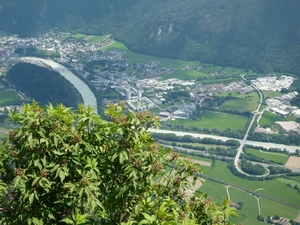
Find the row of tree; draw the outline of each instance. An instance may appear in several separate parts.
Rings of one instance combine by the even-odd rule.
[[[236,147],[240,145],[239,141],[233,140],[228,140],[224,141],[216,139],[210,138],[200,138],[194,137],[190,135],[177,136],[176,134],[170,133],[153,133],[153,136],[154,138],[159,140],[160,139],[173,142],[178,142],[197,143],[207,144],[216,145],[221,145],[232,146]]]

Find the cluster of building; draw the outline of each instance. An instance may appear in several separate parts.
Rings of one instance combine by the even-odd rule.
[[[195,103],[199,103],[206,97],[217,93],[226,92],[250,93],[254,90],[251,86],[246,84],[243,80],[235,81],[228,83],[222,83],[204,84],[200,83],[195,80],[182,80],[177,78],[173,78],[161,81],[161,77],[165,74],[175,73],[176,69],[172,67],[160,67],[161,62],[156,60],[151,60],[144,63],[130,63],[129,59],[125,56],[126,51],[114,50],[109,51],[107,50],[99,51],[102,47],[115,42],[109,35],[101,41],[93,43],[78,40],[68,33],[64,33],[57,30],[52,30],[50,32],[29,38],[19,38],[15,36],[4,37],[0,38],[0,73],[7,70],[18,58],[15,52],[16,48],[24,48],[33,47],[47,51],[54,51],[59,52],[60,56],[56,61],[66,64],[80,75],[88,79],[91,84],[95,87],[96,91],[104,91],[108,88],[113,88],[126,100],[127,106],[136,111],[140,111],[156,107],[161,110],[160,114],[162,118],[167,118],[188,119],[196,109]],[[293,78],[288,76],[281,76],[279,79],[275,76],[271,77],[258,78],[252,82],[257,88],[264,90],[271,90],[278,91],[284,88],[288,89],[293,82]],[[298,93],[294,92],[282,96],[281,98],[268,99],[267,102],[271,111],[283,116],[292,114],[300,116],[300,109],[290,106],[286,103]],[[167,93],[174,90],[181,90],[189,93],[191,104],[183,104],[176,107],[169,112],[162,109],[161,104],[168,103],[164,97]],[[110,62],[103,68],[90,70],[86,65],[96,61],[103,61]],[[187,67],[184,69],[191,69]]]
[[[293,80],[294,78],[290,76],[280,76],[278,79],[277,76],[269,76],[271,77],[266,77],[258,78],[254,80],[251,80],[251,81],[258,89],[263,90],[279,91],[284,88],[287,89],[290,87],[293,82]]]
[[[266,103],[268,106],[269,111],[281,116],[286,117],[284,116],[294,115],[298,117],[300,116],[300,110],[299,108],[295,106],[290,106],[292,105],[288,104],[292,99],[298,95],[298,92],[294,91],[286,94],[284,94],[280,97],[266,99]]]

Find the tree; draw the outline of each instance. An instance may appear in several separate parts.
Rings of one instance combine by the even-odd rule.
[[[230,211],[228,201],[221,205],[213,202],[205,195],[198,191],[191,197],[185,195],[185,190],[191,187],[198,179],[197,174],[202,172],[198,165],[193,163],[186,159],[180,159],[178,153],[158,145],[147,130],[152,127],[158,126],[158,120],[146,112],[136,113],[131,111],[126,112],[123,104],[109,105],[105,112],[109,122],[93,112],[92,108],[81,105],[74,111],[61,105],[54,107],[50,105],[43,107],[34,102],[24,105],[20,112],[15,111],[10,114],[17,127],[9,132],[9,137],[5,140],[1,154],[1,180],[0,187],[2,191],[0,202],[0,214],[1,224],[150,224],[225,224]],[[192,177],[193,183],[187,181],[187,177]],[[169,173],[165,172],[168,166]]]

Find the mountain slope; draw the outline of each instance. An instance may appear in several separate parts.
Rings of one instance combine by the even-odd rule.
[[[2,0],[0,14],[0,28],[10,32],[16,32],[22,34],[27,34],[55,26],[63,29],[97,34],[112,33],[115,38],[123,42],[132,50],[155,55],[201,61],[227,66],[234,66],[247,68],[262,72],[269,72],[273,71],[300,74],[300,68],[298,64],[300,57],[300,17],[298,12],[300,8],[300,1],[296,0],[287,1],[283,0],[201,0],[168,0],[160,1],[138,0],[91,0],[87,2],[82,0],[27,0],[27,5],[21,0]]]

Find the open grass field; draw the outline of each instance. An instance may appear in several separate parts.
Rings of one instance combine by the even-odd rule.
[[[240,94],[236,92],[223,92],[225,93],[220,93],[216,94],[216,96],[220,96],[225,97],[229,96],[236,97],[241,99],[245,99],[255,101],[259,101],[259,97],[257,93],[258,92],[253,92],[246,94]]]
[[[204,161],[205,162],[212,163],[213,160],[208,158],[201,157],[197,156],[186,155],[188,159],[189,158],[190,158],[194,160]]]
[[[286,218],[292,219],[296,216],[299,211],[299,210],[273,201],[265,198],[260,197],[261,212],[261,216],[266,217],[270,215],[270,216],[274,216],[276,214]]]
[[[269,90],[262,90],[263,95],[265,99],[267,98],[271,98],[278,97],[282,95],[280,92],[277,92]]]
[[[208,73],[215,72],[217,72],[223,69],[222,68],[221,66],[203,66],[201,70],[202,71]]]
[[[300,182],[300,176],[290,176],[292,177],[288,177],[296,181]]]
[[[289,156],[283,153],[276,153],[265,151],[261,151],[257,149],[247,148],[246,149],[247,153],[253,155],[257,156],[264,159],[264,160],[269,161],[277,162],[283,164],[283,165],[288,161],[289,157]]]
[[[183,120],[179,119],[173,120],[168,120],[167,123],[171,123],[189,126],[197,126],[209,128],[218,128],[222,130],[229,128],[234,130],[235,129],[243,129],[247,123],[248,117],[244,116],[235,115],[226,113],[207,111],[205,111],[203,115],[201,120]]]
[[[283,183],[286,184],[291,184],[291,185],[293,188],[296,184],[299,188],[300,186],[300,182],[293,180],[285,178],[279,178],[276,180],[278,180]]]
[[[5,88],[1,88],[3,89],[0,89],[0,105],[8,102],[12,102],[18,100],[22,99],[21,98],[15,91],[11,90],[6,90]]]
[[[277,180],[254,181],[243,179],[239,177],[233,175],[227,167],[227,163],[217,160],[213,169],[210,167],[203,167],[205,174],[214,178],[248,189],[254,191],[260,188],[263,188],[259,192],[267,195],[290,203],[296,205],[300,206],[300,196],[296,190],[292,189],[281,182]]]
[[[106,38],[106,35],[102,35],[104,36],[94,36],[89,39],[88,42],[91,43],[99,42]]]
[[[237,211],[239,215],[238,217],[232,218],[231,217],[230,221],[236,223],[240,222],[244,225],[256,225],[265,224],[262,222],[257,220],[257,215],[259,214],[258,207],[257,199],[254,196],[242,191],[229,187],[228,190],[232,202],[236,203],[240,202],[244,202],[243,203],[242,209]]]
[[[292,116],[282,117],[272,113],[266,110],[265,110],[260,120],[259,121],[259,125],[262,126],[271,125],[277,121],[294,121],[298,118],[296,116]]]
[[[81,33],[77,33],[73,36],[77,39],[83,39],[89,36],[90,35],[83,34]]]
[[[208,180],[206,180],[204,184],[205,185],[202,185],[200,189],[199,189],[202,193],[207,194],[212,198],[212,200],[217,202],[222,203],[224,197],[227,197],[226,191],[225,187],[221,184]]]
[[[172,78],[177,78],[183,80],[188,80],[200,78],[207,77],[210,75],[201,71],[193,70],[177,70],[175,73],[171,74],[166,74],[162,76],[161,80],[166,80]]]
[[[257,74],[251,70],[250,69],[247,73],[244,69],[241,68],[227,67],[225,69],[226,74],[225,72],[225,75],[246,75],[246,76],[250,74],[250,75],[255,74]]]
[[[235,110],[243,112],[252,111],[256,110],[257,104],[258,103],[250,100],[238,99],[229,99],[231,100],[227,100],[222,104],[222,108],[225,109]]]

